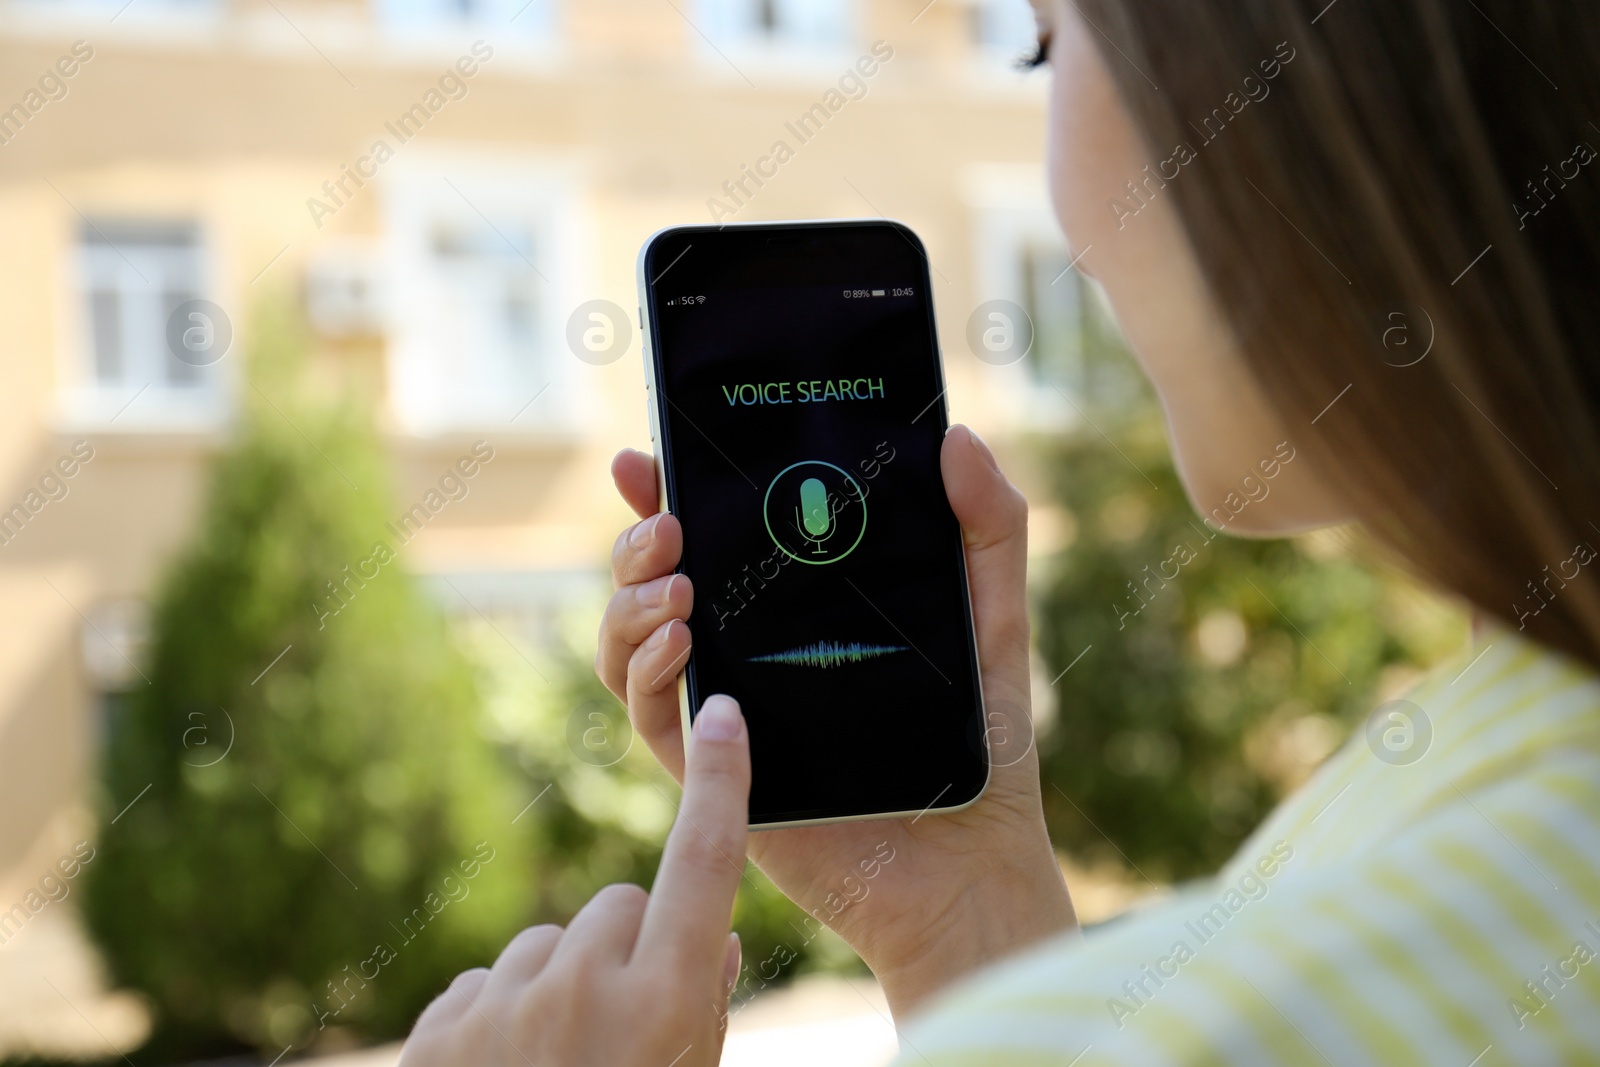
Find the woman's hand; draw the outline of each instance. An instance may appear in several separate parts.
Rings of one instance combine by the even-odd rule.
[[[730,697],[712,696],[696,718],[682,801],[651,893],[630,885],[612,885],[601,891],[563,928],[551,925],[528,928],[511,941],[491,969],[465,971],[421,1015],[401,1054],[400,1067],[573,1067],[580,1064],[619,1067],[701,1067],[719,1062],[729,993],[739,969],[739,941],[728,930],[735,891],[743,875],[749,781],[748,737],[738,706]]]
[[[954,426],[942,442],[941,465],[947,496],[963,530],[994,766],[988,789],[976,804],[956,814],[768,831],[750,838],[750,856],[787,896],[842,936],[876,972],[897,1017],[966,972],[1076,925],[1043,820],[1037,757],[1032,745],[1025,580],[1027,508],[1021,493],[1004,478],[987,446],[963,426]],[[616,590],[602,621],[596,667],[601,680],[627,704],[634,725],[667,771],[682,779],[684,754],[676,680],[691,652],[687,622],[695,594],[688,577],[672,573],[682,554],[682,530],[674,516],[658,513],[653,459],[628,449],[613,461],[613,476],[623,497],[643,520],[620,535],[612,555]]]

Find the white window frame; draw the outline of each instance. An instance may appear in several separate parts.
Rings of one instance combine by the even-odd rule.
[[[59,400],[61,419],[68,427],[117,432],[207,432],[222,426],[231,413],[234,370],[240,344],[238,322],[229,322],[233,337],[228,351],[217,362],[184,370],[166,346],[166,327],[171,293],[190,299],[209,299],[226,309],[228,302],[218,298],[204,226],[195,220],[123,215],[90,218],[76,226],[65,289],[69,308]],[[95,312],[96,293],[106,291],[118,293],[119,373],[111,381],[101,376],[102,358]],[[184,230],[193,232],[192,251],[180,252],[159,242],[142,240],[139,231]],[[196,384],[183,386],[174,377],[174,368],[192,376]]]
[[[420,155],[391,162],[383,181],[389,304],[388,353],[390,406],[403,429],[419,436],[495,430],[516,435],[552,434],[570,436],[591,423],[595,405],[593,367],[583,364],[566,346],[565,325],[587,281],[586,218],[579,201],[574,167],[558,161],[450,154]],[[510,244],[502,261],[522,259],[533,303],[535,347],[531,365],[521,371],[504,359],[484,358],[474,343],[461,341],[459,281],[442,275],[436,250],[438,233],[451,229]],[[522,247],[521,232],[530,235],[532,248]]]

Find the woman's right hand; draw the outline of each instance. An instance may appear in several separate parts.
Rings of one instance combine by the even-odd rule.
[[[953,814],[766,831],[749,837],[749,857],[801,908],[826,922],[868,963],[882,984],[897,1018],[935,992],[969,971],[1077,924],[1045,827],[1029,716],[1028,625],[1025,602],[1026,501],[1000,472],[991,451],[967,428],[955,425],[942,443],[941,465],[947,496],[962,527],[992,743],[998,742],[990,785],[976,804]],[[601,626],[595,667],[604,684],[628,705],[631,720],[662,765],[681,783],[685,762],[677,683],[693,645],[687,623],[695,593],[687,576],[673,573],[682,555],[682,528],[672,515],[657,512],[657,483],[652,456],[626,449],[613,460],[613,477],[622,496],[643,519],[619,536],[613,552],[614,593]],[[838,911],[836,902],[862,880],[862,864],[877,862],[866,893]]]

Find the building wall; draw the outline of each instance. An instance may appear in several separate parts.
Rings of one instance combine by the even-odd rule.
[[[874,0],[854,6],[852,39],[812,56],[704,40],[693,3],[538,2],[515,23],[438,24],[404,35],[363,4],[138,1],[119,13],[119,3],[0,0],[0,109],[20,101],[81,40],[94,53],[0,150],[0,508],[18,502],[80,440],[94,456],[0,553],[0,871],[65,835],[93,763],[100,690],[164,564],[190,533],[202,499],[205,464],[228,440],[227,403],[213,420],[181,422],[146,393],[112,419],[69,402],[92,345],[80,275],[85,228],[111,220],[193,220],[202,238],[204,296],[222,306],[238,332],[222,376],[247,342],[252,306],[272,290],[305,299],[309,276],[350,267],[403,274],[406,253],[395,230],[427,196],[471,222],[455,195],[549,211],[543,338],[558,338],[571,308],[598,297],[634,311],[633,260],[645,236],[663,225],[711,220],[707,202],[782,138],[797,152],[732,218],[742,220],[888,214],[913,225],[929,247],[954,418],[970,421],[1005,450],[1026,385],[1015,371],[974,360],[963,339],[972,308],[1012,285],[991,265],[1011,252],[991,223],[997,211],[1052,244],[1042,193],[1042,85],[1005,71],[974,41],[972,5]],[[350,334],[319,337],[317,360],[332,378],[360,381],[387,398],[377,411],[390,444],[396,512],[413,503],[476,438],[490,440],[498,454],[470,491],[402,552],[407,565],[425,575],[457,576],[497,606],[538,614],[563,596],[605,592],[603,572],[616,531],[629,520],[606,473],[617,447],[648,447],[638,338],[616,363],[591,367],[550,342],[550,386],[513,421],[504,412],[449,426],[418,424],[395,394],[405,306]],[[481,39],[495,51],[414,138],[402,144],[385,129]],[[784,125],[815,104],[877,39],[895,55],[804,145]],[[330,214],[307,208],[381,137],[393,142],[395,156]]]

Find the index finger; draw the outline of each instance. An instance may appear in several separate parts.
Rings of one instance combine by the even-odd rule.
[[[734,896],[744,873],[750,775],[748,735],[738,704],[726,695],[710,696],[695,719],[685,773],[683,798],[647,905],[633,960],[666,960],[674,972],[715,983],[721,974]]]

